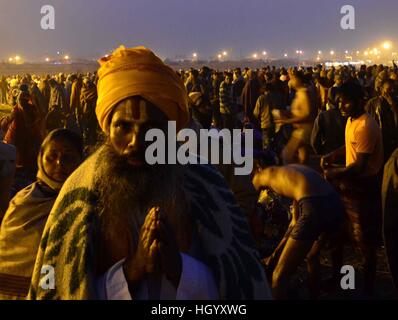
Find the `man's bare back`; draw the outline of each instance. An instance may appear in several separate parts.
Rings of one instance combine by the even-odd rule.
[[[302,165],[294,164],[283,166],[284,167],[269,167],[256,174],[253,180],[254,185],[258,190],[262,187],[269,187],[275,192],[282,196],[290,198],[296,201],[300,201],[302,199],[307,197],[322,196],[335,192],[333,188],[325,181],[321,175],[311,168]]]

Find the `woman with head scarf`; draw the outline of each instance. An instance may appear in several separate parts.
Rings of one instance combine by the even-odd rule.
[[[75,133],[65,129],[58,129],[50,133],[42,143],[38,158],[37,181],[17,193],[11,201],[0,227],[0,299],[24,299],[28,292],[32,273],[43,230],[56,198],[64,182],[75,169],[79,166],[83,159],[83,147],[81,137]]]

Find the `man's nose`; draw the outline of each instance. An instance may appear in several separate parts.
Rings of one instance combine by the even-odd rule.
[[[338,104],[338,109],[341,111],[343,111],[344,107],[342,103],[340,101]]]
[[[56,163],[57,167],[63,167],[65,163],[64,159],[62,157],[58,157],[56,160]]]
[[[136,151],[138,148],[138,134],[134,132],[131,135],[130,140],[129,138],[128,149],[131,151]]]
[[[142,133],[140,129],[135,129],[131,134],[128,145],[128,149],[130,153],[132,151],[134,152],[138,151],[143,144],[143,140]]]

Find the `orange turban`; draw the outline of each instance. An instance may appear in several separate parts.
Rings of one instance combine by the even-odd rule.
[[[110,55],[99,60],[100,66],[98,73],[99,79],[97,87],[98,91],[98,97],[96,109],[96,113],[100,126],[104,132],[109,132],[110,116],[116,105],[124,99],[134,96],[140,96],[147,100],[164,112],[171,122],[176,120],[177,130],[183,129],[189,119],[189,115],[187,103],[187,92],[182,80],[171,68],[166,65],[150,50],[142,46],[129,49],[121,46]]]

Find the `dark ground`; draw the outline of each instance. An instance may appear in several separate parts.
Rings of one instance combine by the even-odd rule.
[[[347,243],[344,249],[344,257],[343,264],[353,266],[356,274],[355,285],[356,290],[344,290],[340,289],[336,291],[323,290],[320,299],[325,300],[356,300],[369,299],[382,300],[391,299],[398,300],[398,293],[394,293],[394,289],[391,276],[388,269],[388,265],[382,241],[380,239],[380,246],[377,253],[378,259],[376,279],[375,292],[374,297],[366,297],[361,294],[361,287],[363,272],[361,255],[352,243]],[[270,221],[265,227],[265,241],[260,245],[262,254],[265,257],[271,254],[279,242],[287,228],[286,216],[283,212],[281,215],[276,214],[274,222]],[[300,266],[296,275],[292,278],[290,294],[290,299],[310,299],[307,284],[307,271],[304,261]],[[323,250],[321,254],[320,261],[322,266],[321,277],[322,279],[321,288],[327,286],[327,281],[332,275],[332,267],[330,257],[327,251]],[[310,158],[309,166],[318,171],[321,170],[319,166],[320,158],[312,154]],[[289,203],[284,203],[285,208],[288,207]],[[279,212],[284,211],[281,208]]]
[[[362,259],[358,250],[354,247],[352,243],[347,243],[344,248],[344,257],[343,264],[353,266],[355,270],[355,290],[342,290],[340,287],[336,290],[326,288],[332,275],[332,266],[330,256],[328,250],[322,250],[320,257],[321,269],[321,300],[360,300],[364,299],[385,300],[398,299],[398,295],[394,291],[392,280],[388,268],[387,260],[385,254],[384,247],[380,244],[377,254],[378,260],[376,277],[375,294],[373,297],[366,297],[361,292],[361,286],[363,274]],[[280,220],[275,223],[271,221],[265,225],[264,238],[260,245],[260,251],[263,257],[269,256],[282,238],[287,226],[286,221],[282,222]],[[310,300],[307,284],[307,271],[305,261],[299,267],[296,273],[292,278],[289,291],[289,298],[296,300]],[[342,273],[341,277],[345,276]]]
[[[344,290],[340,289],[333,292],[329,292],[323,291],[320,298],[326,300],[360,300],[365,299],[384,300],[397,299],[397,295],[394,295],[394,290],[387,263],[383,247],[380,247],[378,251],[378,262],[376,279],[375,294],[373,297],[367,297],[361,294],[361,281],[363,273],[363,270],[361,266],[361,258],[358,251],[350,246],[346,246],[344,251],[345,255],[344,264],[353,266],[356,273],[355,290]],[[299,271],[292,284],[293,289],[292,296],[301,299],[308,299],[308,291],[306,287],[306,269],[304,263],[299,269]],[[324,252],[321,257],[322,271],[322,279],[325,283],[331,275],[331,265],[330,258]]]

